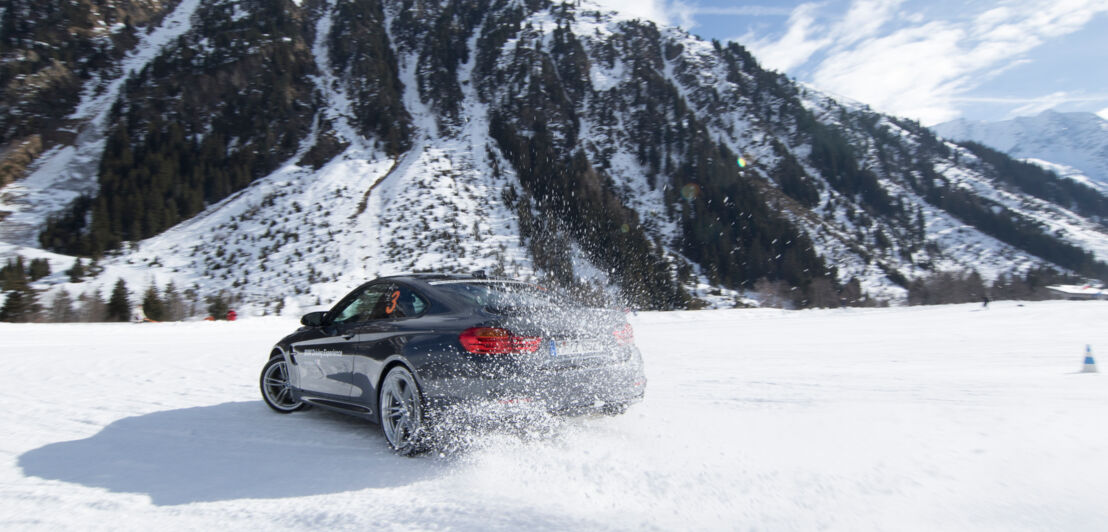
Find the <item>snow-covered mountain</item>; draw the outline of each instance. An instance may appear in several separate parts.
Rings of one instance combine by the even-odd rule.
[[[1063,176],[1078,180],[1102,190],[1108,190],[1108,121],[1093,113],[1083,112],[1059,112],[1047,110],[1036,116],[1018,117],[1010,120],[993,122],[973,121],[961,119],[936,125],[931,128],[938,134],[949,139],[975,141],[997,149],[1017,158],[1029,160]]]
[[[6,116],[0,127],[12,181],[0,193],[0,251],[51,258],[59,272],[78,254],[104,255],[95,287],[126,277],[133,288],[172,281],[205,294],[228,290],[267,310],[328,300],[374,275],[413,270],[485,270],[617,293],[632,304],[666,309],[699,300],[728,304],[755,290],[784,292],[798,304],[820,305],[859,298],[859,290],[884,299],[903,300],[908,282],[942,271],[979,271],[986,279],[1046,266],[1091,276],[1108,276],[1108,198],[1054,177],[1045,188],[1007,171],[1010,159],[938,139],[919,124],[841,102],[765,69],[740,45],[705,42],[681,30],[622,18],[591,3],[532,0],[282,0],[117,1],[123,12],[141,6],[154,14],[139,22],[115,22],[85,1],[71,8],[94,22],[81,37],[93,53],[65,53],[65,43],[43,44],[50,28],[71,23],[65,10],[13,27],[3,75]],[[34,3],[18,1],[2,17],[35,9]],[[53,94],[55,105],[43,108],[24,103]],[[57,274],[43,281],[86,291]],[[78,85],[75,90],[55,90],[54,79]],[[30,84],[36,68],[56,71]]]

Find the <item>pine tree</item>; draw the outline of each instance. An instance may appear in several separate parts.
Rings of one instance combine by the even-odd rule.
[[[27,274],[32,282],[36,281],[50,275],[51,271],[49,263],[46,259],[33,259],[31,260]]]
[[[167,317],[166,306],[162,299],[159,297],[156,285],[152,284],[146,291],[144,295],[142,306],[144,314],[149,320],[156,321],[166,321]]]
[[[178,321],[186,318],[186,310],[184,300],[174,284],[171,280],[165,288],[163,298],[165,309],[165,321]]]
[[[0,269],[0,290],[6,291],[15,290],[27,283],[26,274],[23,258],[20,256],[13,260],[9,259],[4,267]]]
[[[85,269],[81,258],[77,258],[71,268],[65,272],[69,277],[70,283],[75,283],[82,282],[85,275]]]
[[[199,285],[195,283],[193,285],[185,290],[183,294],[185,302],[185,316],[191,316],[198,315],[200,311],[201,297],[199,294]]]
[[[856,277],[852,277],[843,287],[840,292],[839,296],[843,304],[847,306],[852,306],[859,305],[863,299],[863,295],[861,285],[859,281]]]
[[[17,257],[15,261],[8,260],[6,266],[0,269],[0,289],[9,292],[0,310],[0,321],[9,322],[29,322],[37,319],[40,307],[37,301],[37,293],[30,286],[22,257]]]
[[[90,293],[82,293],[78,298],[79,307],[78,312],[78,320],[84,322],[97,322],[106,321],[106,307],[99,289],[95,289]]]
[[[111,293],[106,309],[106,321],[124,322],[129,321],[131,314],[131,304],[129,298],[129,293],[126,287],[126,283],[122,279],[118,279]]]
[[[831,280],[825,277],[812,279],[807,289],[807,308],[834,308],[839,306],[838,295]]]
[[[60,323],[78,322],[79,316],[73,304],[73,298],[65,289],[61,289],[53,298],[49,312],[48,320],[53,322]]]
[[[209,303],[208,308],[209,316],[217,320],[225,320],[229,309],[229,304],[221,293],[220,295],[213,296],[208,298]]]
[[[22,260],[18,259],[15,264],[9,261],[8,265],[13,268],[5,268],[4,283],[4,289],[10,292],[0,308],[0,321],[25,323],[37,320],[40,309],[37,299],[37,293],[30,286],[22,267]]]
[[[35,321],[40,309],[37,301],[35,292],[28,288],[16,290],[9,293],[0,310],[0,322],[6,322],[25,323]]]
[[[0,309],[0,322],[25,322],[22,318],[24,303],[22,292],[11,291],[5,298]]]

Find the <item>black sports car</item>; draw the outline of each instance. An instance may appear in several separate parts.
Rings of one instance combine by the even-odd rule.
[[[595,410],[618,414],[643,397],[646,379],[630,325],[620,311],[584,307],[564,296],[524,282],[473,275],[415,274],[376,279],[353,290],[329,311],[304,315],[301,328],[276,344],[259,380],[264,401],[276,412],[289,413],[313,405],[356,415],[380,423],[390,445],[402,455],[423,451],[430,445],[427,435],[441,413],[460,407],[470,411],[499,405],[523,403],[552,413],[577,413]]]

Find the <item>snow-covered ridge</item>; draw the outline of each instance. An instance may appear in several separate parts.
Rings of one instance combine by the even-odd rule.
[[[1083,177],[1099,183],[1102,191],[1108,183],[1108,121],[1093,113],[1044,111],[1040,115],[995,122],[987,122],[960,120],[939,124],[932,127],[938,134],[951,139],[976,141],[1018,158],[1035,159],[1066,167],[1074,170],[1059,169],[1064,177],[1073,177],[1080,181]]]
[[[1039,166],[1062,177],[1073,180],[1100,192],[1108,197],[1108,182],[1098,181],[1093,179],[1084,173],[1080,169],[1070,166],[1032,157],[1023,159],[1021,161]]]

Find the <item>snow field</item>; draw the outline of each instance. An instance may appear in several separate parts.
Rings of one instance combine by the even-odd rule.
[[[271,344],[297,325],[289,318],[254,318],[232,323],[0,325],[0,355],[7,369],[0,418],[0,528],[74,530],[167,528],[461,530],[581,529],[792,530],[1103,530],[1108,528],[1108,430],[1103,421],[1108,389],[1103,375],[1079,374],[1086,344],[1108,350],[1108,304],[1101,302],[1001,303],[984,310],[978,305],[827,311],[733,310],[641,314],[631,317],[649,378],[646,400],[618,418],[591,416],[560,420],[533,432],[481,433],[463,450],[411,459],[390,454],[377,426],[317,409],[285,416],[270,412],[259,399],[255,380]]]

